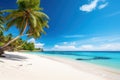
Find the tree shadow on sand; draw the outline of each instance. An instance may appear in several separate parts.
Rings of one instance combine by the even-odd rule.
[[[4,63],[5,62],[0,60],[0,63]]]
[[[27,57],[14,54],[4,54],[5,57],[1,57],[2,59],[6,59],[16,61],[20,61],[28,59]]]

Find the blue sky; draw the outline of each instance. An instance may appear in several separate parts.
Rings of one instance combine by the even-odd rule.
[[[35,42],[35,43],[37,47],[40,46],[44,47],[45,50],[120,50],[120,4],[120,0],[41,0],[41,7],[45,8],[44,9],[43,12],[45,12],[50,17],[49,24],[50,28],[44,30],[48,33],[46,35],[42,35],[41,38],[37,39],[38,40],[30,39],[29,41]],[[17,8],[17,5],[15,4],[16,0],[1,0],[0,6],[2,9],[11,8],[9,9]],[[15,37],[18,33],[18,31],[13,27],[5,34],[10,33],[12,33]]]

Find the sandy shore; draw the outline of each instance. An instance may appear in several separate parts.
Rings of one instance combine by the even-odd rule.
[[[7,57],[5,58],[0,58],[0,80],[119,80],[120,74],[120,73],[115,71],[109,70],[95,66],[89,64],[79,63],[72,61],[61,59],[54,58],[42,56],[33,55],[29,54],[25,54],[16,52],[6,52],[5,56]],[[110,77],[106,76],[109,75]]]

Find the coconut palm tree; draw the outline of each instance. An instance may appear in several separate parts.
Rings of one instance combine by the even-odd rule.
[[[2,31],[0,33],[0,46],[4,45],[4,35]]]
[[[40,3],[40,0],[17,0],[18,8],[17,10],[7,10],[5,11],[10,13],[6,16],[7,23],[6,26],[7,24],[7,29],[12,28],[10,27],[14,25],[19,29],[20,33],[19,36],[18,36],[11,40],[2,47],[3,48],[7,46],[22,36],[26,34],[27,34],[28,37],[32,37],[36,38],[40,37],[42,33],[45,33],[43,29],[45,27],[49,28],[48,27],[48,21],[49,17],[44,13],[40,10],[43,10],[39,7]]]

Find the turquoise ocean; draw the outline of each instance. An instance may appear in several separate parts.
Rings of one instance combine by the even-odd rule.
[[[110,51],[112,52],[108,51],[85,51],[87,52],[83,51],[46,51],[42,52],[27,52],[31,54],[43,55],[52,56],[65,58],[69,59],[73,59],[73,60],[86,62],[95,64],[111,68],[118,70],[120,70],[120,52],[118,51]]]

